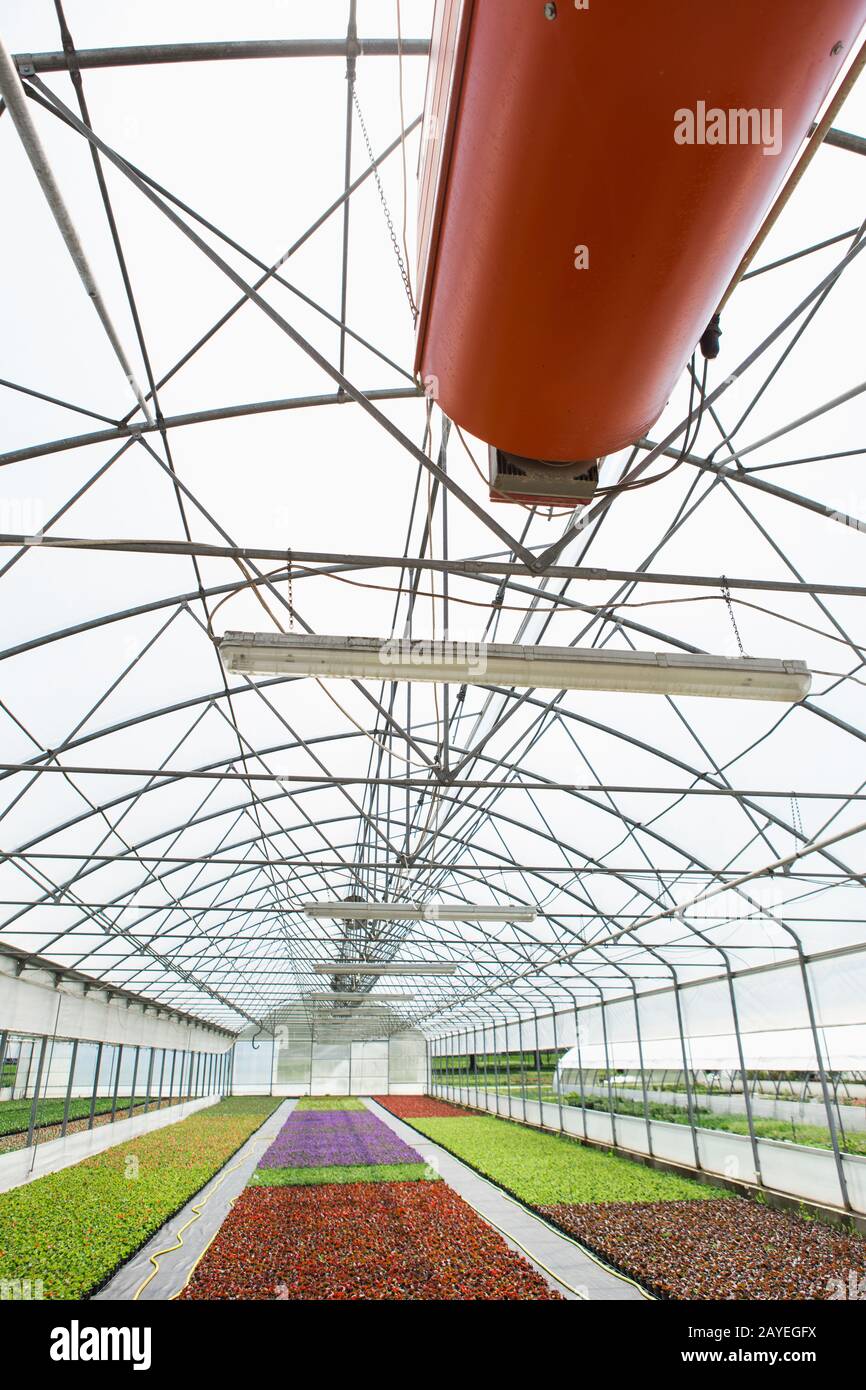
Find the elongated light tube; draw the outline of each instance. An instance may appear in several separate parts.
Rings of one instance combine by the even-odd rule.
[[[298,634],[227,632],[220,642],[220,653],[227,672],[251,675],[286,675],[382,681],[392,679],[414,682],[446,682],[560,690],[566,689],[759,700],[797,703],[809,693],[812,677],[804,662],[771,658],[734,658],[677,652],[606,651],[573,647],[531,646],[416,639],[396,639]]]
[[[412,993],[398,993],[370,994],[358,992],[334,992],[311,994],[305,996],[305,1000],[310,1003],[362,1003],[366,1005],[383,1003],[408,1002],[415,998]]]
[[[347,963],[343,961],[322,961],[313,963],[313,968],[316,973],[339,975],[358,975],[371,976],[394,975],[450,975],[456,971],[456,965],[442,962],[397,963],[391,962],[360,961]]]
[[[439,904],[389,903],[342,901],[312,901],[301,904],[303,911],[311,918],[335,918],[353,920],[447,921],[510,922],[532,923],[536,920],[535,910],[518,905],[498,905],[492,906]]]

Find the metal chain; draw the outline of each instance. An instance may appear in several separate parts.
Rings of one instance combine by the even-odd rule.
[[[290,632],[294,632],[293,580],[292,553],[291,547],[287,549],[287,596],[289,615],[289,628]]]
[[[356,85],[352,82],[352,97],[376,183],[384,213],[390,238],[413,317],[413,321],[417,322],[418,310],[413,296],[410,278],[403,257],[395,230],[392,217],[380,176],[378,166],[358,97]]]
[[[721,582],[721,592],[727,606],[728,612],[741,657],[745,658],[746,654],[744,648],[734,614],[733,606],[729,588],[726,578],[722,575]]]

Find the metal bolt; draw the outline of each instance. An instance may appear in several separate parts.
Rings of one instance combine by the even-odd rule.
[[[544,5],[544,15],[547,20],[555,20],[557,16],[557,8],[555,3],[549,2]]]

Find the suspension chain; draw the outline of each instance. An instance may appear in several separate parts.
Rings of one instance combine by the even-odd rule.
[[[722,575],[721,582],[721,591],[727,607],[728,613],[738,646],[740,657],[745,658],[746,655],[734,613],[732,601],[728,584],[726,578]]]
[[[414,321],[417,322],[418,312],[412,291],[411,283],[396,233],[391,213],[380,176],[378,166],[358,97],[356,85],[352,82],[352,96],[368,155],[372,167],[390,238]]]
[[[287,598],[289,614],[289,631],[294,632],[293,578],[293,568],[292,549],[288,547],[287,554]]]

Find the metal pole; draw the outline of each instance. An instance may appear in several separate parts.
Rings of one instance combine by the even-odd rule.
[[[149,1108],[153,1073],[155,1058],[153,1046],[149,1050],[149,1060],[145,1095],[144,1114],[148,1113]]]
[[[172,1059],[170,1075],[169,1092],[168,1098],[170,1106],[172,1102],[176,1064],[177,1050],[176,1048],[172,1048]]]
[[[539,1109],[539,1124],[543,1124],[543,1106],[541,1076],[541,1059],[538,1016],[537,1012],[533,1006],[535,1041],[536,1074],[537,1084],[537,1090]]]
[[[649,1155],[653,1154],[651,1119],[650,1115],[640,1025],[637,988],[631,980],[634,1010],[643,1102],[648,1151]]]
[[[726,968],[734,1029],[743,1084],[744,1099],[754,1168],[758,1185],[763,1186],[759,1151],[753,1116],[752,1101],[749,1091],[744,1050],[740,1027],[734,980],[732,972],[726,958]]]
[[[112,1098],[111,1123],[115,1123],[117,1109],[123,1054],[123,1043],[117,1047],[115,1060],[116,1066]]]
[[[608,1094],[612,1141],[613,1145],[617,1146],[617,1138],[610,1062],[608,1040],[607,1025],[604,1000],[601,996],[600,1003],[601,1018],[605,1061],[606,1080]]]
[[[0,1089],[2,1089],[2,1080],[5,1067],[8,1045],[9,1034],[7,1029],[0,1032]]]
[[[152,421],[149,407],[121,343],[52,170],[29,109],[17,69],[4,43],[0,37],[0,91],[71,258],[100,320],[122,370],[146,419]]]
[[[77,1058],[79,1042],[76,1038],[72,1044],[69,1073],[65,1098],[62,1124],[60,1138],[65,1137],[67,1131],[72,1090]]]
[[[26,1148],[33,1144],[34,1131],[37,1122],[40,1087],[48,1041],[47,1037],[43,1035],[40,1048],[36,1079],[30,1113],[26,1144]]]
[[[133,1072],[131,1080],[129,1103],[127,1113],[129,1118],[133,1114],[139,1062],[140,1046],[134,1047],[134,1057]]]
[[[527,1085],[525,1055],[523,1037],[523,1021],[522,1016],[518,1016],[518,1031],[520,1055],[521,1081],[521,1087],[523,1114],[524,1123],[527,1121],[527,1102],[526,1091]]]
[[[399,48],[396,38],[372,38],[368,39],[289,39],[193,42],[77,49],[75,53],[75,67],[83,69],[215,61],[307,58],[396,57],[400,53],[405,57],[425,56],[431,47],[427,38],[404,38]],[[12,60],[26,76],[30,72],[67,72],[69,64],[67,53],[60,51],[45,51],[29,54],[15,54]]]
[[[564,1131],[562,1096],[561,1061],[559,1052],[557,1018],[555,1004],[552,1008],[552,1015],[554,1050],[556,1061],[555,1068],[558,1073],[556,1090],[557,1094],[559,1125],[560,1131]]]
[[[683,1065],[683,1075],[686,1094],[687,1108],[692,1139],[695,1167],[700,1170],[701,1164],[698,1144],[691,1084],[680,996],[680,988],[678,979],[674,978],[673,983],[673,992],[676,1008]]]
[[[94,1123],[94,1119],[103,1051],[104,1044],[100,1041],[97,1046],[97,1053],[93,1087],[91,1098],[88,1122],[88,1130],[92,1130]]]
[[[828,1121],[828,1127],[843,1204],[848,1211],[852,1209],[840,1150],[827,1077],[820,1040],[806,963],[798,939],[798,957],[812,1035],[824,1103]]]
[[[28,1042],[28,1049],[27,1071],[24,1083],[23,1094],[25,1098],[30,1088],[30,1081],[35,1051],[35,1040],[31,1037]],[[22,1046],[24,1039],[22,1038]]]

